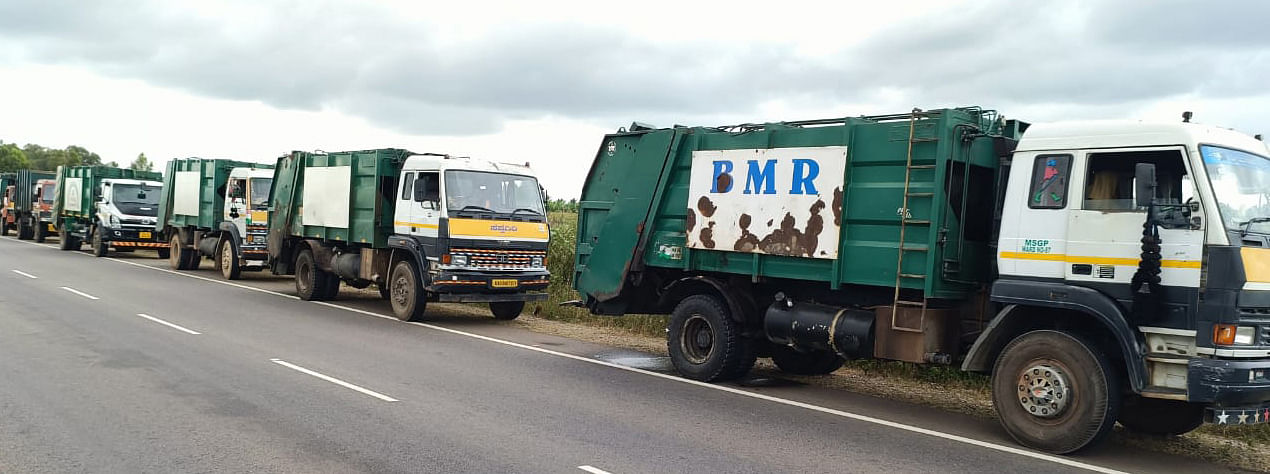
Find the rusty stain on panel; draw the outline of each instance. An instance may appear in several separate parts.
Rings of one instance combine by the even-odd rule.
[[[701,196],[697,202],[697,208],[701,213],[702,216],[708,218],[713,216],[717,208],[711,200],[706,196]]]
[[[709,222],[707,227],[703,228],[700,233],[700,237],[699,238],[702,244],[708,249],[712,249],[716,246],[712,236],[713,234],[713,229],[715,225],[714,221]]]

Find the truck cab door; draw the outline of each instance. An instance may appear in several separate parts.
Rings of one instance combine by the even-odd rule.
[[[1130,285],[1139,265],[1147,209],[1137,207],[1135,203],[1134,169],[1139,162],[1155,164],[1158,186],[1154,200],[1157,204],[1157,215],[1167,221],[1158,227],[1161,244],[1161,275],[1167,315],[1154,315],[1160,318],[1186,317],[1186,308],[1199,288],[1206,220],[1202,214],[1202,206],[1190,206],[1197,198],[1182,147],[1158,147],[1154,148],[1113,150],[1084,153],[1072,177],[1075,208],[1068,215],[1068,242],[1065,271],[1068,282],[1095,288],[1124,303],[1133,301]],[[1184,319],[1170,326],[1186,328]]]
[[[411,171],[403,173],[402,182],[394,219],[394,230],[396,234],[430,237],[434,238],[438,236],[440,213],[438,181],[438,173],[433,171]]]

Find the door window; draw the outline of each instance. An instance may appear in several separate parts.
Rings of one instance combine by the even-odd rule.
[[[412,171],[403,175],[403,185],[399,200],[408,200],[412,199],[413,185],[415,175]]]
[[[1193,193],[1187,188],[1191,182],[1187,174],[1180,150],[1153,150],[1146,151],[1095,153],[1089,155],[1086,179],[1084,209],[1108,212],[1145,212],[1135,206],[1135,168],[1138,163],[1155,164],[1157,185],[1155,201],[1162,204],[1180,204]]]
[[[1028,199],[1029,207],[1035,209],[1061,209],[1065,207],[1072,159],[1072,155],[1065,154],[1061,155],[1041,155],[1036,158],[1034,163],[1031,184]]]

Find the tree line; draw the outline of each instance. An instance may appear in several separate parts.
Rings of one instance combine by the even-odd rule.
[[[20,147],[15,143],[7,143],[0,139],[0,172],[11,172],[22,169],[31,169],[49,171],[56,170],[58,166],[101,165],[120,167],[117,161],[103,162],[101,156],[82,147],[74,145],[61,149],[45,147],[37,144],[27,144]],[[140,153],[128,167],[135,170],[153,171],[153,162],[149,161],[144,153]]]

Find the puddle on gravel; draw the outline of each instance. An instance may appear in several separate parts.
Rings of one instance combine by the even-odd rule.
[[[611,363],[639,369],[669,374],[674,374],[674,370],[669,357],[661,356],[654,356],[639,352],[633,351],[614,351],[596,354],[592,357],[596,359]]]

